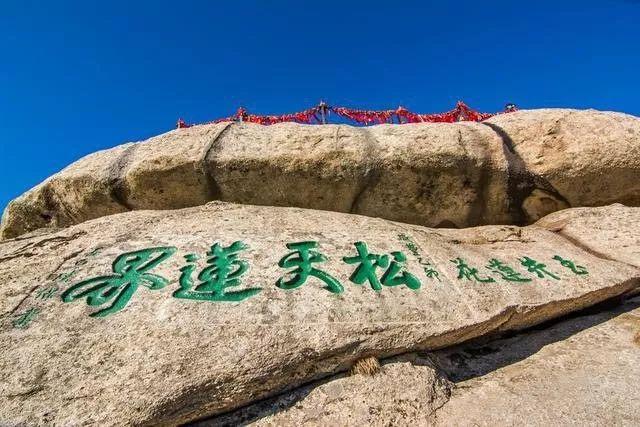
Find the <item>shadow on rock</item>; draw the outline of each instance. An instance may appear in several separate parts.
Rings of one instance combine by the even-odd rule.
[[[501,138],[504,156],[507,163],[507,193],[509,212],[514,224],[523,225],[534,222],[549,213],[570,207],[568,200],[558,192],[552,184],[545,178],[529,170],[525,162],[516,150],[514,142],[507,132],[498,125],[487,122],[480,122],[490,128]]]
[[[523,360],[536,353],[547,345],[565,340],[582,331],[596,326],[640,307],[640,297],[635,297],[621,304],[619,298],[601,303],[581,311],[536,326],[527,330],[504,335],[497,339],[485,338],[429,354],[451,381],[460,382],[485,375],[491,372]]]
[[[473,378],[483,376],[491,372],[526,359],[549,344],[565,340],[576,334],[605,322],[640,307],[640,296],[636,296],[622,303],[620,298],[613,299],[561,318],[544,323],[523,331],[479,339],[447,349],[434,352],[410,353],[386,359],[381,362],[383,366],[405,362],[433,369],[434,377],[426,379],[435,383],[439,381],[461,382]],[[342,373],[288,391],[231,412],[202,420],[188,425],[200,427],[247,425],[289,410],[295,407],[304,412],[310,408],[303,408],[303,402],[320,388],[325,388],[328,383],[342,381],[350,375]],[[339,400],[362,397],[363,396],[333,396]],[[434,397],[423,396],[425,401]],[[348,402],[342,402],[347,408]]]

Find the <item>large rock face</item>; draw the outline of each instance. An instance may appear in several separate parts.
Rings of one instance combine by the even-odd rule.
[[[348,369],[355,361],[368,356],[383,358],[407,352],[435,350],[488,334],[525,328],[637,289],[640,285],[640,269],[631,263],[597,255],[556,232],[539,227],[489,226],[462,230],[432,229],[361,216],[309,210],[211,203],[204,206],[178,210],[130,212],[104,217],[58,231],[0,242],[0,309],[3,315],[0,336],[0,421],[8,425],[39,424],[173,424],[228,411],[305,383]],[[633,228],[640,220],[639,209],[628,211]],[[434,403],[443,396],[434,388]]]
[[[508,113],[480,123],[384,125],[362,128],[335,125],[315,126],[284,124],[269,126],[235,123],[223,123],[175,130],[140,143],[124,145],[85,157],[12,202],[3,215],[1,236],[8,239],[42,227],[64,227],[106,215],[140,209],[171,209],[200,205],[213,200],[263,205],[292,206],[359,214],[433,227],[465,227],[486,224],[528,224],[551,212],[571,206],[598,206],[616,202],[640,206],[640,120],[630,115],[592,111],[547,109]]]
[[[638,293],[640,289],[640,209],[640,200],[640,120],[624,114],[573,110],[532,110],[501,115],[481,123],[385,125],[362,128],[334,125],[318,126],[223,123],[176,130],[140,143],[128,144],[85,157],[12,202],[2,216],[0,251],[0,425],[173,425],[210,417],[201,426],[254,422],[260,425],[490,425],[512,423],[638,424],[639,397],[633,380],[639,365]],[[610,315],[603,312],[550,326],[546,322],[601,303],[636,298]],[[376,370],[380,359],[382,370],[373,376],[346,374]],[[545,323],[540,332],[526,329]]]
[[[371,377],[361,375],[341,376],[313,383],[233,412],[197,423],[197,427],[211,427],[243,425],[262,426],[318,426],[331,425],[352,426],[427,425],[431,426],[560,425],[640,425],[640,389],[636,381],[640,375],[640,296],[613,309],[579,316],[533,331],[507,338],[466,344],[449,349],[420,355],[410,354],[386,360],[379,373]]]

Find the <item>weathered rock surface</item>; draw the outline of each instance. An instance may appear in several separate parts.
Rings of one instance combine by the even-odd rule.
[[[307,426],[325,425],[358,426],[416,425],[471,426],[519,425],[541,426],[556,425],[602,425],[631,426],[640,424],[640,389],[637,384],[640,373],[640,298],[636,297],[613,309],[587,314],[508,338],[463,345],[449,349],[421,355],[411,354],[385,361],[381,373],[374,376],[338,376],[308,385],[228,414],[196,423],[197,427],[232,425]]]
[[[380,426],[427,425],[433,421],[435,412],[449,400],[453,385],[432,362],[428,356],[422,357],[414,353],[387,359],[380,372],[372,376],[364,375],[348,375],[342,374],[298,388],[288,393],[264,400],[250,406],[227,414],[193,423],[193,427],[214,427],[244,425],[267,426]]]
[[[0,242],[0,311],[2,318],[0,337],[0,421],[5,424],[172,424],[227,411],[349,368],[354,361],[370,355],[382,358],[408,352],[444,348],[488,333],[521,329],[632,291],[640,286],[640,268],[594,255],[556,233],[539,227],[491,226],[463,230],[431,229],[360,216],[291,208],[277,208],[211,203],[204,206],[178,210],[129,212],[96,219],[59,231]],[[329,259],[311,265],[332,276],[345,288],[343,293],[330,293],[318,274],[296,289],[277,287],[278,279],[292,280],[293,262],[286,244],[304,241],[317,242],[317,249]],[[355,242],[366,242],[371,253],[386,254],[402,250],[408,261],[396,253],[394,258],[367,258],[380,264],[374,273],[386,284],[377,293],[368,282],[357,286],[356,264],[345,263],[343,257],[355,257]],[[220,302],[185,299],[202,280],[215,284],[216,271],[206,270],[208,261],[240,281],[225,289],[227,297],[251,296],[240,302]],[[235,241],[243,241],[249,249],[238,251],[236,263],[226,267],[216,242],[228,247]],[[488,267],[493,258],[512,268],[495,272]],[[543,270],[529,271],[521,260],[546,264]],[[213,286],[196,295],[221,296],[220,289]],[[104,317],[89,317],[110,307],[120,309]],[[238,277],[233,276],[242,265],[238,260],[246,260],[248,270]],[[135,289],[136,268],[147,274]],[[506,280],[504,276],[530,280],[520,283]],[[462,260],[471,270],[457,269]]]
[[[636,426],[640,424],[640,389],[637,382],[640,377],[640,299],[636,298],[613,310],[570,320],[541,331],[535,331],[475,348],[449,352],[440,361],[449,361],[450,376],[459,378],[450,400],[436,412],[435,425],[485,426],[504,425],[589,425]]]
[[[551,212],[571,206],[598,206],[616,202],[640,206],[640,119],[619,113],[554,109],[542,109],[503,114],[481,123],[384,125],[361,128],[338,125],[311,126],[294,124],[263,126],[244,123],[223,123],[176,130],[137,144],[129,144],[86,156],[12,202],[4,213],[0,235],[7,239],[41,227],[64,227],[113,213],[142,209],[171,209],[200,205],[212,200],[263,205],[292,206],[353,213],[433,227],[463,227],[487,224],[528,224]]]
[[[553,231],[567,238],[577,245],[599,256],[640,267],[640,210],[618,204],[599,208],[578,208],[561,211],[550,215],[537,222],[536,225]]]
[[[532,114],[508,114],[496,116],[485,123],[499,134],[507,146],[512,144],[517,157],[515,163],[523,162],[533,178],[542,177],[571,207],[599,206],[617,203],[634,206],[640,205],[640,181],[637,176],[640,163],[640,119],[624,114],[599,112],[592,110],[581,111],[575,110],[541,109]],[[535,197],[542,205],[552,208],[555,203],[553,192],[549,193],[544,183],[535,183],[538,191],[547,193],[546,197]],[[529,213],[530,219],[537,219],[557,209]]]

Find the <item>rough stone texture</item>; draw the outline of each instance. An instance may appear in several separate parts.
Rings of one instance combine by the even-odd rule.
[[[575,244],[580,246],[600,257],[605,257],[640,267],[640,210],[617,204],[598,208],[578,208],[561,211],[550,215],[537,222],[536,225],[554,231],[570,240]]]
[[[617,309],[570,320],[540,331],[536,331],[460,351],[447,351],[447,356],[441,359],[450,371],[450,376],[459,378],[450,400],[436,414],[435,425],[480,426],[511,425],[582,425],[635,426],[640,425],[640,389],[637,382],[640,377],[640,342],[636,339],[640,331],[640,299],[636,297]]]
[[[559,425],[591,425],[634,426],[640,424],[640,389],[637,383],[640,373],[640,296],[612,309],[583,314],[508,338],[465,344],[449,349],[421,355],[409,355],[384,361],[382,373],[372,377],[355,376],[351,377],[338,376],[308,385],[228,414],[195,423],[193,427],[208,427],[228,425],[276,426],[323,425],[357,426],[362,425],[385,426],[392,425],[471,426],[520,425],[540,426]]]
[[[541,109],[530,115],[527,111],[497,116],[485,122],[501,136],[506,145],[512,145],[518,159],[526,165],[527,170],[535,176],[544,178],[549,185],[573,207],[608,205],[615,202],[635,206],[640,205],[640,180],[638,174],[640,166],[640,120],[630,115],[598,112],[593,110],[573,110]],[[537,219],[552,211],[532,215],[532,219]],[[537,186],[542,190],[548,190],[541,185]]]
[[[121,168],[119,159],[135,148],[135,144],[126,144],[109,150],[98,151],[79,160],[16,199],[10,202],[3,215],[0,235],[7,237],[14,237],[29,231],[45,227],[66,227],[89,219],[127,211],[127,207],[118,201],[116,188]]]
[[[422,357],[415,354],[409,354],[388,359],[382,367],[381,372],[373,376],[361,375],[338,375],[325,380],[301,387],[290,392],[215,418],[193,423],[192,427],[214,427],[243,425],[268,426],[365,426],[428,425],[433,419],[434,413],[448,401],[453,386],[433,364],[428,357]]]
[[[320,378],[348,370],[355,360],[370,356],[384,358],[407,352],[443,348],[489,333],[525,328],[626,293],[640,286],[639,268],[593,255],[556,233],[537,227],[491,226],[462,230],[436,230],[366,217],[311,210],[211,203],[200,207],[168,211],[136,211],[96,219],[59,231],[0,242],[0,309],[1,317],[0,348],[0,419],[3,424],[172,424],[228,411]],[[55,284],[65,289],[80,280],[111,274],[111,262],[122,253],[158,246],[176,246],[179,251],[151,271],[171,281],[163,290],[140,286],[124,309],[101,319],[87,316],[102,307],[89,307],[83,299],[64,303],[59,298],[41,299],[41,291]],[[251,269],[242,278],[242,288],[260,287],[263,291],[240,303],[219,303],[172,298],[186,253],[203,255],[216,240],[226,245],[240,239],[251,247],[239,255],[248,261]],[[408,256],[407,269],[421,280],[422,287],[415,291],[404,286],[386,287],[376,293],[369,285],[358,286],[348,280],[356,266],[344,263],[341,257],[355,255],[354,241],[366,241],[373,253],[388,253],[401,250]],[[284,244],[314,239],[329,260],[316,266],[338,278],[346,290],[338,295],[330,293],[313,277],[298,289],[286,291],[275,286],[276,281],[292,269],[279,268],[278,261],[289,252]],[[517,260],[524,255],[543,262],[560,280],[536,278],[530,283],[511,283],[497,277],[493,284],[460,279],[452,259],[462,257],[484,277],[489,274],[485,266],[490,258],[498,258],[530,277]],[[589,275],[576,275],[551,258],[558,254],[588,268]],[[427,278],[417,258],[430,262],[439,271],[441,281]],[[35,307],[42,311],[24,328],[14,327],[23,314]],[[399,237],[401,233],[415,241],[415,256]],[[67,283],[61,273],[74,273]],[[201,258],[196,274],[206,266]]]
[[[0,237],[11,238],[40,227],[62,227],[129,209],[170,209],[204,204],[208,200],[279,206],[292,206],[353,213],[433,227],[463,227],[487,224],[528,224],[551,212],[571,206],[596,206],[616,202],[640,206],[640,119],[628,115],[587,110],[542,109],[504,114],[481,123],[384,125],[361,128],[338,125],[302,125],[289,123],[269,126],[240,123],[222,123],[175,130],[140,143],[118,147],[83,158],[12,202],[4,212]]]
[[[215,192],[207,175],[207,167],[204,160],[215,141],[232,123],[220,123],[207,126],[200,126],[167,133],[138,144],[135,149],[131,151],[121,172],[121,183],[124,192],[123,201],[129,209],[171,209],[202,205],[214,198]]]

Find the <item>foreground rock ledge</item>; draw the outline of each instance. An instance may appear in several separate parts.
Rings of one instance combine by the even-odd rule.
[[[510,338],[470,343],[433,353],[409,354],[384,360],[380,372],[372,376],[339,374],[226,414],[196,423],[192,427],[214,427],[245,425],[258,426],[387,426],[391,425],[470,426],[521,425],[539,426],[560,425],[640,425],[640,391],[637,380],[640,375],[640,296],[614,308],[578,316],[550,325],[540,330],[530,330]]]
[[[413,351],[442,348],[494,332],[524,328],[632,291],[640,286],[640,270],[635,266],[593,255],[559,234],[539,227],[491,226],[460,230],[435,230],[366,217],[293,208],[275,208],[213,203],[199,207],[170,211],[138,211],[101,218],[55,232],[0,243],[0,309],[3,313],[0,343],[0,420],[4,424],[172,424],[221,413],[350,367],[355,360],[372,355],[380,358]],[[238,240],[248,246],[236,254],[249,267],[236,285],[226,288],[227,296],[249,296],[243,302],[216,302],[179,298],[189,294],[189,281],[178,279],[193,267],[193,284],[215,279],[213,272],[205,270],[208,250],[220,254],[214,243],[227,247]],[[283,289],[275,285],[280,278],[293,279],[289,243],[313,241],[328,260],[311,265],[334,278],[345,291],[332,294],[318,277],[312,276],[297,289]],[[342,258],[356,256],[356,242],[364,242],[372,254],[394,254],[398,265],[380,257],[375,277],[385,282],[378,292],[368,283],[354,284],[357,263],[347,263]],[[149,274],[124,305],[113,301],[132,287],[107,294],[104,282],[118,277],[111,268],[125,274],[132,263]],[[99,277],[83,287],[102,286],[104,298],[60,300],[82,281]],[[533,273],[520,263],[522,259],[547,265]],[[89,317],[113,304],[119,310],[103,317]],[[503,264],[502,275],[487,267],[494,258]],[[525,282],[506,281],[503,275],[529,280]],[[152,251],[134,256],[130,252],[159,247]],[[242,265],[237,261],[226,272],[233,273]],[[461,261],[469,266],[459,279]]]
[[[152,209],[172,209],[201,205],[213,200],[270,206],[291,206],[359,214],[432,227],[465,227],[489,224],[528,224],[551,212],[571,207],[608,205],[615,202],[640,206],[640,119],[624,114],[589,110],[541,109],[500,115],[481,123],[384,125],[362,128],[340,125],[309,126],[290,123],[268,126],[240,123],[222,123],[175,130],[139,143],[123,145],[84,157],[10,203],[3,216],[0,237],[11,238],[42,227],[64,227],[98,217],[131,210]]]

